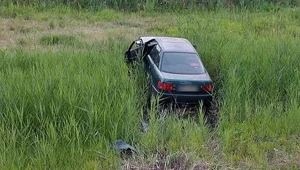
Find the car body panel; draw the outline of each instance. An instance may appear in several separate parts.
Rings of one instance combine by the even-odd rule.
[[[199,81],[199,79],[203,80],[204,81],[211,81],[211,80],[210,76],[206,73],[193,75],[188,75],[174,74],[162,72],[162,76],[171,80],[182,81]]]
[[[187,40],[183,38],[171,37],[158,37],[146,36],[140,38],[133,42],[126,53],[130,55],[135,55],[130,57],[138,60],[143,61],[148,75],[152,94],[161,96],[164,101],[171,102],[190,104],[195,104],[202,100],[205,101],[211,101],[213,97],[213,91],[209,91],[203,90],[204,86],[212,84],[212,81],[201,60],[196,50],[192,44]],[[167,64],[162,62],[165,53],[170,53],[195,54],[199,59],[201,66],[203,66],[203,73],[191,74],[185,74],[165,72],[161,70],[163,64]],[[173,85],[173,89],[170,91],[162,90],[158,88],[158,82],[163,83],[168,83]],[[136,47],[133,50],[133,44],[136,43]],[[130,53],[130,51],[134,51],[134,53]]]

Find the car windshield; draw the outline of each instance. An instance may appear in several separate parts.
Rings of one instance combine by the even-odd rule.
[[[181,74],[201,74],[205,72],[204,68],[197,54],[193,53],[173,53],[169,52],[164,54],[162,58],[161,71],[168,73]]]

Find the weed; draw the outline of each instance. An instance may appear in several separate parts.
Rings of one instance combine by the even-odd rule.
[[[23,38],[22,38],[18,40],[18,44],[20,45],[24,45],[28,44],[27,40]]]
[[[49,24],[48,28],[50,29],[54,29],[55,27],[55,25],[53,21],[50,21]]]
[[[67,45],[73,45],[79,42],[78,41],[76,38],[76,37],[68,35],[44,35],[46,36],[42,36],[40,39],[41,44],[48,45],[56,45],[60,44]]]

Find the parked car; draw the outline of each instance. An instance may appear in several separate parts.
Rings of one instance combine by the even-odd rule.
[[[212,81],[200,58],[200,57],[195,48],[187,39],[172,37],[141,37],[134,41],[133,41],[129,48],[125,53],[125,61],[130,64],[136,62],[144,62],[146,71],[149,78],[149,85],[151,90],[151,94],[161,96],[162,101],[173,102],[180,104],[197,104],[201,101],[208,103],[212,102],[214,86]]]

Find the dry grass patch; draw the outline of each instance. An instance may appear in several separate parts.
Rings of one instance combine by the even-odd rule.
[[[0,49],[5,49],[14,47],[18,45],[27,46],[31,48],[35,48],[39,46],[40,43],[39,40],[44,37],[48,35],[65,35],[72,36],[81,41],[87,43],[91,43],[99,41],[105,41],[109,39],[113,39],[120,38],[130,41],[137,37],[141,35],[150,34],[152,33],[144,30],[151,25],[155,25],[157,21],[152,18],[147,18],[143,19],[133,16],[125,21],[105,21],[93,22],[93,23],[79,19],[75,20],[72,18],[71,22],[69,17],[63,18],[58,19],[60,20],[25,20],[13,18],[6,19],[4,18],[0,19],[0,41],[2,45]]]

